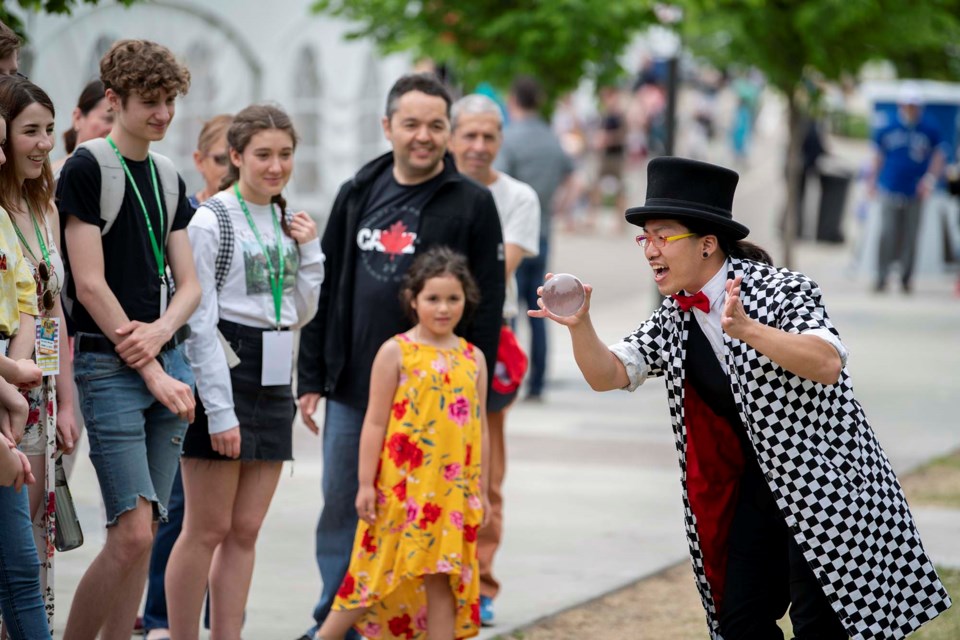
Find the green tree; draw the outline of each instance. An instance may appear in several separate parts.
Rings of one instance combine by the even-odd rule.
[[[857,73],[866,61],[890,60],[904,77],[960,78],[960,59],[956,44],[960,38],[960,0],[926,0],[920,3],[909,0],[677,0],[685,9],[683,28],[686,43],[696,52],[721,65],[736,63],[753,66],[762,71],[772,85],[783,93],[788,102],[789,141],[787,159],[787,208],[784,263],[791,265],[797,194],[801,172],[801,146],[812,97],[806,79],[815,73],[831,80]]]
[[[70,15],[75,7],[82,4],[99,4],[99,0],[17,0],[16,4],[23,10],[29,12],[42,12],[50,14],[59,14]],[[23,23],[17,15],[9,11],[5,0],[0,5],[0,20],[16,32],[22,37],[26,37]],[[115,0],[125,6],[129,6],[140,0]]]
[[[529,74],[538,78],[550,100],[576,87],[583,77],[593,77],[604,83],[613,79],[622,71],[616,59],[637,31],[654,21],[650,0],[512,0],[422,0],[418,2],[403,0],[318,0],[313,6],[314,10],[353,20],[358,25],[348,36],[355,38],[372,38],[385,53],[404,51],[450,65],[463,85],[471,89],[484,80],[503,89],[517,74]]]

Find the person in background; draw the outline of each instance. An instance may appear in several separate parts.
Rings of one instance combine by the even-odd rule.
[[[503,142],[494,165],[495,169],[531,186],[536,191],[540,205],[540,240],[537,255],[523,258],[516,273],[521,308],[536,309],[537,289],[548,266],[555,202],[560,190],[567,191],[574,166],[571,160],[563,150],[557,137],[540,115],[544,95],[538,82],[529,76],[520,76],[514,82],[507,101],[511,124],[504,131]],[[545,326],[541,318],[528,318],[531,332],[530,363],[526,399],[536,402],[541,402],[545,386],[548,346]]]
[[[22,40],[15,32],[2,22],[0,22],[0,75],[17,75],[19,72],[19,54],[22,44]]]
[[[897,116],[895,120],[875,133],[873,140],[876,148],[874,180],[870,185],[870,194],[879,192],[881,229],[878,251],[878,267],[874,288],[877,293],[885,292],[890,271],[894,261],[899,262],[899,274],[903,292],[912,292],[912,282],[923,203],[935,189],[945,165],[942,135],[936,127],[923,119],[923,102],[918,88],[905,84],[898,99]]]
[[[147,640],[163,640],[170,636],[164,581],[167,565],[171,551],[182,530],[185,509],[184,490],[179,467],[173,481],[168,507],[168,520],[159,524],[152,549],[144,611],[140,623]],[[219,191],[219,186],[226,176],[229,168],[229,157],[227,149],[227,131],[233,120],[233,115],[220,114],[205,122],[199,134],[197,147],[193,155],[195,165],[204,182],[203,189],[188,197],[191,207],[195,210],[211,196]],[[205,626],[209,629],[209,602],[205,614]]]
[[[494,618],[493,601],[501,587],[493,574],[493,560],[502,538],[503,520],[503,498],[502,489],[506,468],[505,418],[517,395],[523,374],[515,368],[516,360],[526,361],[508,324],[518,315],[519,310],[515,272],[522,259],[535,256],[539,248],[540,204],[534,188],[492,168],[502,142],[502,116],[498,105],[487,96],[472,94],[459,99],[452,107],[452,128],[450,146],[459,171],[490,189],[497,207],[503,233],[506,261],[506,295],[503,311],[504,323],[491,387],[487,395],[487,414],[489,426],[489,447],[484,454],[490,469],[489,495],[491,507],[487,524],[479,531],[480,615],[483,624],[492,624]]]
[[[77,422],[74,411],[72,369],[65,332],[65,318],[61,304],[60,293],[65,274],[61,256],[59,215],[53,203],[54,184],[48,155],[54,146],[53,131],[55,114],[52,102],[44,91],[25,78],[0,76],[0,106],[9,116],[8,138],[2,145],[7,161],[0,169],[0,204],[9,214],[21,244],[21,248],[34,277],[38,308],[37,324],[24,334],[24,339],[11,342],[10,352],[15,359],[33,357],[40,363],[40,353],[35,353],[36,336],[46,333],[57,347],[45,355],[48,362],[52,356],[56,362],[46,370],[42,386],[26,393],[30,408],[26,429],[19,446],[29,457],[34,474],[43,480],[30,487],[30,510],[34,523],[35,542],[41,565],[41,583],[49,622],[52,628],[54,611],[53,558],[55,525],[53,514],[54,468],[58,452],[71,453],[78,438]]]
[[[71,116],[71,128],[63,132],[62,137],[67,155],[53,164],[52,169],[55,179],[59,177],[59,173],[66,161],[73,153],[77,145],[95,138],[105,138],[110,132],[113,125],[114,115],[105,96],[105,89],[101,80],[95,78],[85,86],[80,95]]]

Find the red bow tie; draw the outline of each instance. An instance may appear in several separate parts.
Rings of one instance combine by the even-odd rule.
[[[710,302],[706,295],[701,291],[691,296],[679,294],[672,295],[672,297],[678,304],[681,309],[685,312],[689,311],[693,308],[698,308],[705,313],[709,313],[710,307]]]

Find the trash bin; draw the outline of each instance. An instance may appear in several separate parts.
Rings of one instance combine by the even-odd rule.
[[[838,243],[844,242],[842,227],[843,215],[846,204],[847,195],[853,176],[851,172],[831,167],[829,170],[821,170],[820,174],[821,192],[816,233],[816,240],[821,242]]]

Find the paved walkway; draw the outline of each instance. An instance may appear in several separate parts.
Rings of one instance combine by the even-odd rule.
[[[545,404],[519,404],[508,417],[509,469],[506,488],[506,533],[497,569],[504,586],[497,604],[498,626],[484,631],[480,638],[491,638],[651,574],[686,557],[679,492],[679,476],[662,381],[652,381],[633,394],[616,392],[600,395],[589,390],[577,371],[564,329],[551,326],[550,385]],[[869,281],[849,277],[850,247],[804,244],[798,247],[796,268],[819,280],[833,319],[852,354],[849,365],[858,396],[896,469],[902,473],[935,455],[960,447],[955,405],[960,390],[959,361],[960,300],[953,297],[951,276],[925,276],[910,299],[896,293],[881,298],[868,293]],[[313,557],[314,526],[322,503],[320,440],[298,426],[295,441],[296,462],[287,467],[260,539],[244,637],[248,640],[292,640],[305,629],[320,584]],[[552,263],[557,271],[570,271],[595,286],[593,317],[604,340],[616,341],[650,313],[654,301],[651,274],[633,240],[633,228],[620,236],[608,231],[557,236]],[[744,170],[735,205],[736,216],[752,228],[751,238],[779,254],[775,231],[782,200],[781,148],[777,142],[760,140],[753,164]],[[88,460],[82,459],[72,484],[87,538],[83,548],[57,557],[57,625],[60,634],[77,580],[103,542],[96,483]],[[919,509],[920,529],[937,561],[960,565],[955,539],[960,523],[956,513]],[[865,157],[865,146],[843,146],[843,157],[852,162]],[[643,202],[643,179],[631,180],[631,203]]]

